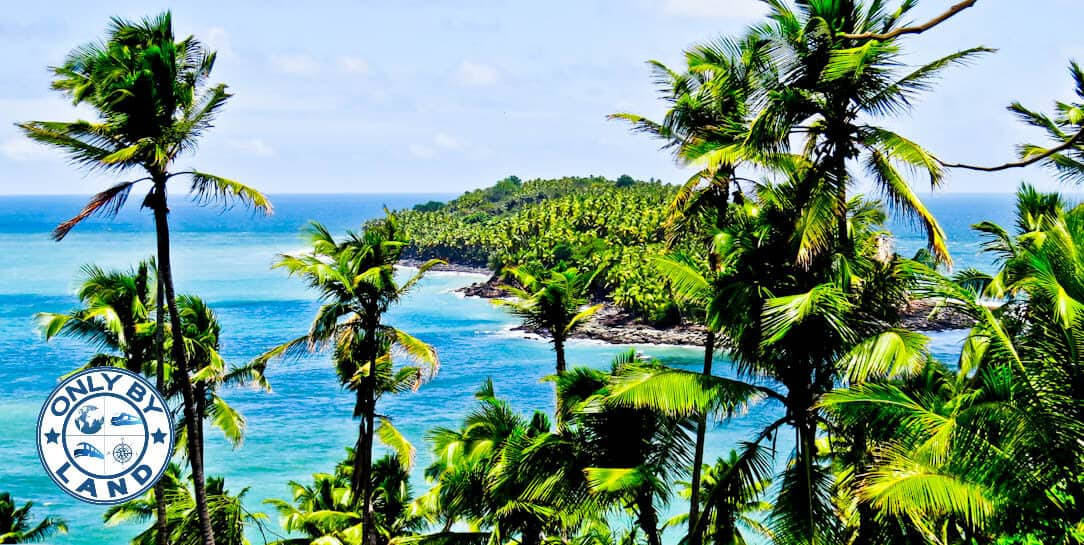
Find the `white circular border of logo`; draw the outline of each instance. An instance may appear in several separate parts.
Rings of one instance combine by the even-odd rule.
[[[116,367],[96,367],[69,376],[54,388],[39,412],[36,443],[40,462],[55,484],[72,497],[87,503],[102,505],[114,505],[139,497],[154,486],[165,472],[173,453],[175,437],[172,417],[164,398],[150,382],[140,375]],[[143,425],[141,433],[115,429],[134,425],[127,419],[115,420],[121,415],[102,410],[101,421],[90,426],[94,430],[85,434],[68,432],[72,430],[81,431],[86,422],[79,424],[73,416],[77,409],[87,406],[94,411],[99,410],[97,405],[91,406],[86,402],[100,397],[103,405],[113,404],[135,410]],[[137,448],[129,448],[130,455],[123,462],[115,458],[110,462],[112,450],[121,444],[127,444],[126,439],[138,443]],[[92,473],[77,461],[78,457],[99,458],[102,474]],[[105,448],[93,447],[89,455],[81,456],[73,452],[83,443],[79,439],[93,440]],[[146,467],[148,478],[140,481],[134,472]],[[53,408],[64,398],[64,409],[59,415]],[[111,448],[105,444],[120,441]],[[89,492],[83,491],[89,483]],[[138,485],[131,490],[130,484]],[[157,437],[161,442],[152,441]]]

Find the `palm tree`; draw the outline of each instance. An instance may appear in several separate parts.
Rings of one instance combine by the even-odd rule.
[[[337,241],[320,223],[312,222],[306,233],[313,251],[298,255],[281,255],[275,266],[301,277],[320,294],[322,303],[307,334],[270,350],[255,360],[254,364],[260,365],[273,358],[331,347],[340,382],[355,393],[354,417],[360,419],[351,487],[353,500],[362,506],[364,544],[375,545],[374,518],[372,498],[372,448],[375,435],[376,405],[381,393],[417,387],[423,380],[434,375],[438,367],[438,358],[433,348],[406,333],[382,322],[385,312],[421,280],[426,271],[442,262],[433,260],[421,266],[416,273],[401,283],[396,279],[395,269],[407,240],[394,215],[388,212],[385,218],[368,224],[361,233],[349,232],[345,240]],[[395,371],[392,366],[392,351],[407,355],[424,367],[405,367]]]
[[[144,261],[129,271],[105,270],[95,265],[83,265],[77,296],[82,306],[67,313],[39,313],[35,316],[47,341],[60,336],[79,339],[103,351],[91,357],[85,367],[100,366],[121,367],[136,373],[153,374],[157,359],[154,349],[154,324],[150,319],[150,314],[157,311],[155,304],[155,277],[152,263]]]
[[[565,343],[572,333],[601,308],[601,304],[587,306],[587,292],[597,273],[588,274],[572,268],[561,271],[547,271],[537,276],[517,267],[510,267],[505,270],[506,275],[512,277],[521,287],[509,286],[507,289],[513,299],[495,299],[494,303],[509,308],[513,314],[521,318],[525,327],[533,331],[543,332],[549,336],[556,355],[556,373],[561,376],[566,370]],[[558,409],[557,425],[560,429],[562,411]]]
[[[885,39],[864,39],[853,37],[870,32],[887,34],[902,26],[906,16],[919,2],[905,0],[894,11],[883,1],[846,0],[837,2],[769,0],[768,22],[753,26],[751,38],[764,43],[762,50],[769,53],[758,74],[763,98],[749,131],[748,147],[782,151],[789,148],[791,137],[803,139],[803,154],[810,163],[799,196],[805,205],[798,259],[807,263],[813,255],[830,250],[829,232],[846,248],[851,236],[846,224],[849,189],[855,181],[848,168],[857,160],[897,212],[914,218],[926,231],[930,249],[940,262],[950,262],[942,228],[914,192],[898,167],[903,166],[926,175],[934,189],[941,184],[944,172],[936,158],[918,144],[874,122],[879,116],[909,112],[915,99],[949,66],[964,64],[991,49],[977,47],[959,51],[913,69],[904,62],[901,38],[894,35]],[[838,225],[832,230],[825,225],[833,220]]]
[[[637,364],[634,350],[615,357],[609,373],[585,368],[578,368],[556,378],[562,407],[567,411],[567,441],[577,446],[578,455],[571,458],[582,465],[588,489],[611,505],[630,505],[638,526],[647,538],[649,545],[662,545],[658,505],[668,503],[671,494],[670,485],[676,475],[689,466],[692,452],[688,434],[692,425],[690,419],[670,416],[654,411],[606,403],[612,378],[627,372],[630,367],[655,366],[659,364]]]
[[[726,415],[753,395],[770,398],[784,406],[784,416],[762,428],[740,451],[737,465],[751,481],[759,479],[772,453],[764,444],[785,426],[794,430],[795,451],[778,480],[778,491],[767,523],[779,541],[807,543],[831,538],[838,524],[831,503],[831,476],[817,452],[816,437],[825,420],[817,401],[839,381],[858,381],[916,371],[925,360],[925,337],[894,327],[899,307],[914,283],[912,262],[894,256],[882,261],[880,224],[885,214],[876,204],[854,199],[847,205],[854,252],[846,277],[840,277],[838,255],[819,255],[807,265],[796,263],[793,255],[801,240],[793,228],[804,211],[795,194],[800,177],[783,182],[758,186],[757,194],[731,206],[728,221],[715,238],[720,267],[710,291],[690,273],[682,276],[690,294],[713,294],[726,304],[713,318],[745,383],[671,368],[622,378],[611,394],[615,403],[684,415],[713,410]],[[724,497],[707,498],[704,509],[714,509]],[[693,531],[703,534],[709,529],[703,516]]]
[[[460,429],[438,427],[429,432],[428,437],[435,460],[424,472],[432,484],[431,489],[415,501],[416,508],[432,523],[437,525],[437,531],[427,535],[429,539],[452,543],[503,542],[516,536],[523,545],[539,545],[547,528],[551,526],[556,515],[553,508],[528,495],[528,487],[535,476],[521,471],[512,462],[522,459],[525,451],[539,438],[550,432],[550,422],[546,414],[536,411],[530,419],[518,414],[507,401],[497,397],[490,379],[474,394],[480,405],[466,415]],[[466,525],[466,531],[454,529],[457,524]],[[556,481],[560,476],[544,473]]]
[[[79,214],[58,226],[53,235],[59,241],[82,220],[95,214],[114,214],[122,207],[134,186],[145,181],[152,185],[142,205],[153,211],[157,243],[157,263],[173,333],[178,336],[181,328],[174,290],[170,249],[167,191],[168,182],[177,176],[191,179],[190,191],[198,202],[242,203],[269,213],[272,205],[262,194],[233,180],[195,170],[169,171],[180,154],[192,151],[202,133],[212,127],[213,121],[230,96],[224,84],[206,87],[216,56],[193,37],[175,40],[170,12],[135,22],[117,18],[112,19],[106,41],[75,48],[61,66],[54,68],[53,88],[69,96],[75,104],[89,104],[99,116],[99,121],[30,121],[18,125],[29,138],[64,151],[72,161],[91,172],[120,173],[139,169],[146,175],[116,184],[92,197]],[[207,545],[215,544],[205,498],[203,461],[194,450],[189,452],[203,539]],[[190,425],[195,425],[195,399],[181,342],[174,342],[172,356],[177,369],[186,418]]]
[[[511,286],[506,288],[514,299],[497,299],[495,303],[509,308],[513,314],[521,318],[525,326],[531,330],[544,332],[550,337],[556,356],[556,373],[561,374],[566,371],[565,343],[572,333],[601,308],[602,304],[587,306],[587,292],[597,273],[587,274],[571,268],[561,271],[547,271],[537,276],[517,267],[505,268],[505,273],[516,281],[521,287]]]
[[[263,373],[267,362],[257,361],[240,366],[229,365],[219,353],[221,328],[215,313],[202,299],[196,296],[183,294],[178,297],[186,356],[193,373],[191,379],[193,384],[196,403],[196,412],[199,422],[194,428],[199,434],[191,437],[202,457],[205,448],[204,423],[209,420],[222,431],[228,441],[236,447],[243,441],[246,419],[217,393],[222,387],[252,385],[270,392],[270,385]],[[183,418],[178,424],[178,445],[186,444],[189,439],[187,432],[189,428]]]
[[[50,516],[44,518],[32,527],[30,521],[33,502],[28,502],[18,508],[9,493],[3,491],[0,495],[0,544],[15,544],[40,542],[54,535],[67,533],[67,526],[65,521],[61,518]]]
[[[224,488],[224,478],[212,477],[207,480],[208,499],[212,523],[217,538],[220,543],[231,545],[249,545],[244,533],[249,528],[254,528],[262,534],[268,517],[263,513],[248,511],[243,504],[248,488],[243,489],[236,496]],[[161,480],[169,501],[165,538],[170,543],[181,545],[194,545],[200,542],[200,522],[196,513],[193,495],[178,465],[170,463]],[[157,488],[141,497],[109,508],[103,516],[107,526],[137,522],[144,522],[154,516]],[[154,525],[133,537],[132,545],[149,545],[159,540],[159,525]]]
[[[354,449],[349,449],[348,459],[338,465],[335,474],[314,474],[312,486],[290,481],[293,503],[277,499],[265,500],[282,515],[284,528],[287,532],[304,534],[304,538],[287,538],[274,543],[286,545],[325,541],[347,545],[363,545],[362,516],[357,511],[351,492],[351,474],[353,466]],[[375,512],[374,524],[382,545],[410,536],[422,528],[424,521],[411,510],[413,497],[409,481],[408,465],[395,454],[389,454],[374,462],[372,471]]]
[[[994,276],[964,270],[951,281],[931,275],[929,291],[946,304],[970,315],[976,322],[965,341],[955,373],[935,363],[915,379],[878,384],[854,385],[825,396],[823,403],[845,422],[874,421],[888,436],[880,437],[874,464],[857,479],[858,499],[905,521],[929,543],[970,539],[989,542],[998,539],[1054,543],[1079,541],[1084,491],[1079,480],[1084,432],[1079,401],[1084,395],[1079,348],[1084,332],[1080,311],[1084,306],[1084,291],[1079,280],[1084,269],[1084,209],[1069,206],[1058,194],[1042,194],[1025,185],[1018,193],[1016,233],[987,221],[975,227],[987,236],[985,249],[997,257],[1000,268]]]
[[[771,505],[760,499],[770,484],[770,478],[757,481],[746,481],[739,469],[739,454],[735,451],[731,450],[727,457],[717,459],[714,465],[705,464],[702,469],[703,483],[708,496],[726,498],[703,515],[709,518],[705,540],[716,545],[745,545],[749,540],[746,535],[755,535],[762,538],[771,538],[771,531],[764,526],[759,517],[771,509]],[[667,526],[687,525],[688,514],[680,514],[667,521]],[[692,493],[692,483],[678,483],[684,487],[678,493],[688,498]]]
[[[47,341],[60,336],[80,339],[102,351],[92,357],[85,367],[108,365],[122,367],[132,372],[155,376],[158,390],[164,393],[167,374],[164,352],[160,342],[163,335],[164,321],[160,281],[152,260],[139,263],[133,271],[106,271],[95,265],[84,265],[77,295],[83,306],[68,313],[40,313],[35,316]],[[159,482],[156,486],[157,522],[163,536],[167,516],[164,490]],[[152,323],[148,317],[152,311],[156,316]],[[164,537],[157,545],[165,545]]]
[[[733,292],[725,289],[716,271],[702,272],[690,257],[678,252],[670,256],[656,260],[656,265],[668,283],[675,299],[703,316],[703,320],[707,331],[704,346],[703,364],[701,374],[706,377],[712,376],[713,355],[717,348],[717,336],[722,318],[727,312]],[[697,427],[689,493],[690,506],[687,519],[690,545],[699,545],[701,536],[693,530],[697,527],[701,504],[700,487],[705,445],[708,413],[702,410],[697,416]],[[714,237],[712,237],[712,260],[716,268],[722,266],[714,249]]]
[[[660,123],[633,114],[616,114],[610,117],[629,120],[635,128],[664,140],[680,163],[703,166],[681,188],[670,205],[666,225],[671,246],[680,238],[700,238],[707,251],[707,276],[719,267],[718,256],[712,251],[715,232],[726,222],[731,186],[740,189],[738,170],[745,162],[768,167],[784,158],[762,153],[746,145],[750,112],[757,89],[754,75],[762,54],[760,40],[748,39],[737,42],[721,39],[711,43],[697,45],[686,51],[687,72],[677,72],[656,61],[651,62],[660,86],[660,95],[670,106]],[[677,299],[698,314],[707,312],[706,321],[712,321],[710,304],[726,304],[712,295],[709,281],[688,256],[681,255],[659,261],[659,269]],[[702,413],[698,418],[688,519],[690,545],[700,545],[700,536],[691,530],[697,526],[700,504],[700,477],[708,415]],[[708,322],[704,350],[703,375],[710,376],[718,328]]]

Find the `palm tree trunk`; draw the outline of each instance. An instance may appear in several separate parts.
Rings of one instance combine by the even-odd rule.
[[[566,371],[567,367],[565,357],[564,339],[560,334],[555,332],[553,339],[553,343],[556,356],[556,371],[557,375],[563,375]],[[561,398],[555,383],[555,420],[557,432],[560,432],[563,428],[563,415]]]
[[[646,486],[642,486],[636,495],[636,500],[638,515],[637,519],[641,529],[645,534],[648,540],[648,545],[661,545],[661,538],[658,529],[658,517],[654,507],[652,498],[653,494],[652,490]]]
[[[563,337],[557,336],[555,335],[553,340],[556,357],[556,373],[559,375],[564,374],[567,368],[565,353],[564,341]]]
[[[159,274],[163,285],[173,338],[172,353],[175,369],[174,375],[179,385],[183,401],[183,409],[188,435],[190,439],[198,436],[195,398],[188,371],[182,335],[182,328],[176,302],[171,268],[170,245],[165,179],[164,175],[156,175],[153,202],[152,201],[156,231]],[[188,440],[189,460],[192,472],[194,492],[202,539],[205,545],[215,545],[215,539],[209,515],[205,485],[204,465],[200,450],[193,440]]]
[[[361,378],[356,399],[356,416],[360,417],[357,445],[355,451],[351,488],[355,507],[360,503],[362,518],[362,545],[376,545],[376,533],[373,528],[374,520],[371,498],[372,492],[372,452],[375,428],[375,376],[377,353],[376,342],[376,326],[366,328],[365,339],[374,346],[366,346],[362,355],[363,359],[368,362],[369,372]]]
[[[360,492],[362,512],[363,537],[362,544],[367,545],[376,545],[377,533],[373,527],[374,521],[372,500],[372,452],[374,437],[375,411],[371,379],[366,389],[366,410],[362,417],[362,423],[360,428],[363,433],[359,441],[360,452],[356,454],[355,460],[360,463],[360,472],[357,473],[360,486],[356,488]]]
[[[693,464],[690,487],[690,504],[688,522],[688,545],[701,545],[701,536],[695,531],[700,514],[699,510],[701,477],[702,468],[704,456],[707,416],[706,412],[701,412],[697,417],[697,424]],[[715,332],[708,329],[704,350],[703,375],[710,376],[712,372],[713,355],[715,346]]]
[[[165,361],[164,338],[164,289],[160,274],[156,273],[157,288],[156,293],[156,322],[155,339],[157,363],[156,368],[156,387],[160,393],[165,392]],[[160,479],[155,485],[155,501],[156,523],[155,541],[156,545],[168,545],[167,525],[166,514],[167,507],[165,495],[165,483]]]
[[[867,501],[859,500],[857,507],[859,527],[853,545],[875,545],[875,513],[872,505]],[[851,429],[853,454],[855,457],[854,475],[863,475],[867,470],[867,448],[868,432],[864,423],[859,422]]]
[[[200,454],[200,460],[204,459],[205,450],[204,433],[204,421],[206,417],[206,385],[202,383],[194,384],[196,405],[196,413],[198,420],[197,424],[195,428],[198,433],[194,439]]]

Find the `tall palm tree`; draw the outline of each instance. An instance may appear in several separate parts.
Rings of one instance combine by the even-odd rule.
[[[338,242],[324,226],[313,221],[306,233],[312,252],[296,255],[281,255],[275,266],[302,278],[318,292],[322,303],[307,334],[272,349],[255,360],[257,366],[270,359],[290,354],[300,354],[330,347],[341,383],[355,393],[354,417],[360,419],[352,479],[353,501],[360,502],[362,508],[364,544],[376,545],[372,496],[372,451],[376,428],[376,404],[383,391],[400,391],[405,384],[415,389],[423,379],[433,376],[438,368],[437,354],[432,347],[402,331],[384,323],[384,313],[419,282],[430,268],[443,262],[435,259],[423,265],[404,282],[397,281],[395,269],[407,240],[394,215],[388,212],[384,219],[369,223],[361,233],[349,232],[344,240]],[[393,371],[391,363],[392,351],[406,355],[422,365]]]
[[[854,263],[844,278],[835,266],[838,256],[820,254],[808,265],[796,263],[793,255],[801,240],[793,228],[804,211],[794,190],[801,177],[784,182],[759,186],[757,194],[731,206],[728,222],[716,238],[720,267],[713,289],[727,305],[715,318],[745,386],[726,379],[671,368],[625,378],[612,392],[613,402],[678,414],[740,406],[750,394],[771,398],[783,406],[784,416],[761,429],[740,451],[738,466],[752,480],[773,450],[764,446],[786,426],[793,430],[796,449],[778,479],[778,489],[768,523],[778,541],[809,543],[832,538],[838,523],[831,502],[831,477],[818,452],[815,438],[825,419],[817,401],[839,381],[857,381],[915,371],[925,359],[925,337],[894,327],[899,307],[914,283],[912,262],[894,256],[882,261],[880,224],[885,214],[876,204],[853,199],[848,206],[848,224],[853,233]],[[707,498],[704,508],[713,509],[724,498]],[[693,531],[706,533],[706,520],[702,517]]]
[[[878,116],[908,112],[919,94],[927,90],[945,68],[966,63],[991,50],[980,46],[958,51],[916,68],[905,64],[901,38],[859,39],[852,37],[869,32],[890,33],[901,26],[918,1],[902,1],[894,11],[882,0],[823,1],[819,0],[768,0],[770,11],[767,22],[752,27],[752,39],[764,42],[762,50],[768,53],[759,79],[764,98],[750,127],[747,145],[760,149],[788,150],[792,138],[803,140],[803,154],[810,163],[800,195],[806,207],[800,228],[802,237],[798,258],[807,264],[813,255],[830,249],[829,232],[846,248],[851,237],[847,225],[849,190],[856,180],[849,170],[857,160],[897,212],[912,217],[925,229],[930,249],[940,262],[950,262],[943,230],[899,170],[900,165],[926,176],[934,189],[940,185],[944,174],[940,163],[920,145],[876,123]],[[837,227],[829,229],[826,224],[834,221]]]
[[[114,214],[121,208],[135,185],[149,181],[150,189],[142,204],[153,212],[157,243],[157,263],[173,333],[178,336],[181,328],[174,290],[169,235],[167,185],[172,178],[185,177],[191,181],[190,191],[197,201],[229,203],[237,201],[269,213],[272,205],[262,194],[236,181],[196,170],[170,171],[177,157],[194,149],[200,136],[213,125],[213,121],[230,96],[223,84],[206,87],[216,56],[192,36],[176,41],[169,12],[137,22],[113,18],[105,41],[75,48],[61,66],[54,68],[53,88],[69,96],[75,104],[88,104],[100,118],[96,121],[30,121],[18,125],[29,138],[65,152],[71,160],[88,171],[113,174],[137,170],[145,175],[116,184],[94,196],[76,216],[58,226],[53,235],[59,241],[82,220],[95,214]],[[204,543],[215,544],[205,498],[203,461],[193,449],[188,453],[192,466],[196,502]],[[172,357],[177,368],[186,417],[191,426],[195,424],[195,398],[181,342],[174,342]]]
[[[106,271],[95,265],[82,266],[82,278],[76,294],[83,306],[68,313],[40,313],[36,315],[46,341],[61,336],[80,339],[102,351],[93,356],[84,367],[108,365],[122,367],[130,371],[155,376],[158,390],[165,393],[168,370],[162,347],[164,322],[161,285],[152,260],[139,263],[133,271]],[[164,545],[167,508],[163,484],[159,483],[155,485],[156,514],[160,537],[157,545]],[[149,315],[153,311],[155,320],[150,322]]]
[[[50,516],[45,517],[35,525],[31,526],[31,511],[34,502],[27,502],[18,508],[9,493],[3,491],[0,495],[0,544],[10,544],[33,543],[42,541],[57,534],[67,534],[67,523],[61,518]]]
[[[697,238],[703,244],[708,257],[706,267],[697,267],[688,255],[660,262],[660,272],[670,283],[673,294],[697,314],[708,312],[706,319],[710,321],[712,294],[707,277],[718,269],[718,256],[713,250],[713,235],[726,221],[731,188],[740,189],[739,169],[748,164],[768,167],[785,159],[783,155],[773,156],[747,145],[749,119],[760,91],[756,79],[763,55],[761,41],[747,37],[740,41],[722,39],[692,47],[685,53],[687,70],[680,73],[656,61],[651,62],[660,87],[660,96],[671,106],[659,123],[634,114],[616,114],[610,117],[628,120],[637,129],[664,140],[680,163],[697,165],[701,167],[681,188],[670,205],[666,225],[671,246],[680,239]],[[703,413],[698,418],[688,519],[690,545],[700,545],[700,535],[691,531],[697,526],[700,504],[700,478],[708,416]],[[703,375],[710,376],[718,328],[709,323],[704,346]]]
[[[964,343],[955,373],[936,363],[915,380],[852,386],[827,395],[823,403],[845,421],[871,420],[890,433],[880,439],[874,464],[860,478],[858,499],[907,522],[929,543],[969,539],[989,542],[998,539],[1051,543],[1079,541],[1084,512],[1080,507],[1084,494],[1079,477],[1084,456],[1080,401],[1084,396],[1080,343],[1084,336],[1084,292],[1080,280],[1084,265],[1084,209],[1069,206],[1060,195],[1039,193],[1024,185],[1018,193],[1016,233],[988,221],[976,226],[987,238],[985,249],[996,257],[1000,267],[994,276],[965,270],[952,280],[931,276],[929,292],[970,317],[976,322]]]
[[[527,328],[548,334],[556,356],[556,373],[561,376],[567,369],[565,344],[572,333],[601,308],[601,304],[588,306],[587,293],[597,273],[588,274],[572,268],[561,271],[550,270],[536,276],[519,267],[510,267],[504,270],[506,275],[512,278],[520,285],[507,287],[507,291],[512,295],[512,299],[494,299],[493,303],[509,308],[512,313],[521,319]],[[562,412],[558,406],[557,414],[557,428],[562,427]],[[558,394],[557,400],[559,406],[561,399]]]

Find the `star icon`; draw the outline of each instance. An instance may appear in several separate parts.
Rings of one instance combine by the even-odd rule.
[[[160,430],[162,429],[158,429],[157,431],[151,434],[155,443],[164,443],[164,439],[167,435]]]
[[[55,429],[50,429],[49,432],[44,434],[47,440],[47,443],[58,443],[58,438],[60,434],[56,432],[55,433]]]

